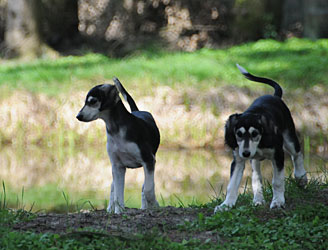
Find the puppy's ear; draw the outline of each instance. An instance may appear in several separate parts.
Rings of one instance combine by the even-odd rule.
[[[114,85],[106,84],[105,84],[100,87],[104,94],[102,98],[102,102],[100,110],[101,111],[105,110],[110,108],[117,103],[120,99],[118,91]]]
[[[238,119],[241,114],[232,114],[228,119],[225,125],[225,142],[231,149],[235,149],[238,146],[235,135],[235,127],[237,123]]]

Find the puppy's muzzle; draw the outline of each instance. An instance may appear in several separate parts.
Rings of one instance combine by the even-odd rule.
[[[79,121],[84,121],[84,118],[82,113],[80,111],[76,117]]]
[[[242,156],[245,158],[251,157],[249,156],[251,155],[250,151],[246,150],[242,152]]]

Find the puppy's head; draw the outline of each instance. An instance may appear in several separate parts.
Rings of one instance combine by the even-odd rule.
[[[234,150],[238,147],[238,153],[240,157],[244,159],[248,159],[252,158],[256,154],[257,148],[261,140],[264,131],[263,126],[263,120],[264,118],[259,115],[251,114],[235,114],[231,115],[226,123],[225,130],[225,138],[226,144]]]
[[[92,88],[88,93],[86,97],[85,104],[76,117],[80,121],[84,122],[88,122],[101,118],[102,111],[109,110],[116,105],[116,104],[120,99],[119,94],[115,86],[110,84],[104,84],[102,85],[98,85]]]

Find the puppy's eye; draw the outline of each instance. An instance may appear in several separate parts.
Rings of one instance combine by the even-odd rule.
[[[259,134],[259,132],[257,131],[253,131],[251,134],[252,137],[254,138],[258,136]]]
[[[238,138],[239,136],[241,138],[243,135],[244,134],[240,131],[239,130],[236,134]]]
[[[91,99],[88,103],[89,105],[93,105],[97,103],[97,100],[95,99]]]

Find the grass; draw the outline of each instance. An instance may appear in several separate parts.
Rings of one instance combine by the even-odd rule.
[[[269,210],[268,206],[252,207],[252,195],[248,190],[239,196],[236,208],[213,215],[206,215],[200,211],[197,220],[187,221],[183,224],[178,225],[179,230],[174,232],[178,234],[187,231],[192,231],[196,235],[202,232],[206,232],[210,235],[216,235],[218,242],[213,242],[210,238],[205,240],[185,239],[179,242],[172,241],[165,235],[170,233],[170,229],[164,229],[164,233],[154,227],[150,233],[144,233],[141,228],[139,233],[128,235],[124,234],[112,235],[105,231],[91,228],[87,228],[72,232],[68,231],[63,234],[46,233],[18,232],[11,229],[16,223],[31,220],[36,215],[22,209],[15,211],[7,209],[2,202],[0,212],[0,247],[8,249],[22,248],[27,249],[46,249],[51,248],[68,249],[97,249],[101,247],[108,249],[143,249],[151,247],[155,249],[247,249],[251,248],[272,249],[327,249],[328,245],[327,239],[328,235],[328,216],[327,197],[322,196],[328,188],[328,183],[312,179],[305,189],[299,188],[293,178],[286,178],[286,196],[287,208],[283,210]],[[196,205],[190,205],[194,209],[207,209],[213,211],[214,207],[223,200],[219,199],[206,204]],[[272,196],[272,188],[267,185],[264,190],[264,195],[269,203]],[[128,216],[122,215],[124,221]]]
[[[43,211],[49,213],[53,212],[58,213],[73,212],[83,210],[105,209],[108,205],[109,191],[109,186],[105,192],[100,190],[89,190],[85,191],[77,190],[71,190],[67,189],[63,190],[54,183],[41,186],[34,186],[27,188],[23,188],[19,191],[7,184],[4,189],[4,204],[1,206],[13,209],[22,209],[36,212]],[[202,201],[207,201],[211,198],[205,195],[194,194],[193,197],[189,192],[182,195],[180,190],[180,194],[173,193],[164,199],[160,192],[158,199],[160,206],[165,206],[188,207],[188,204],[198,205],[202,204]],[[125,206],[131,208],[141,208],[141,186],[134,183],[125,188]],[[203,193],[206,193],[206,188],[203,187]],[[183,186],[184,191],[189,188]],[[198,200],[194,197],[198,195]],[[170,190],[165,190],[163,191],[167,192]]]
[[[67,212],[78,211],[82,209],[93,209],[95,205],[97,207],[102,207],[104,203],[103,199],[97,199],[95,194],[90,191],[88,192],[68,192],[60,189],[58,185],[52,184],[47,184],[40,187],[36,186],[25,189],[24,186],[19,192],[8,185],[3,182],[3,186],[2,191],[0,194],[2,199],[2,207],[14,209],[21,209],[25,210],[39,212],[37,211],[58,212]]]
[[[209,217],[200,216],[198,221],[192,222],[187,224],[188,230],[205,230],[209,231],[214,230],[218,230],[221,236],[229,240],[222,245],[223,248],[247,249],[251,246],[252,248],[271,249],[327,249],[328,243],[325,239],[328,235],[328,208],[324,198],[320,201],[314,201],[317,192],[327,189],[327,183],[320,183],[312,179],[305,190],[298,187],[294,179],[288,178],[286,184],[286,199],[292,208],[288,208],[285,210],[268,211],[268,207],[255,207],[251,205],[251,195],[247,193],[242,194],[238,201],[237,208]],[[267,198],[272,197],[272,190],[269,185],[264,194]]]
[[[274,78],[286,88],[307,88],[317,84],[328,85],[328,74],[326,70],[328,63],[328,40],[322,40],[314,41],[294,38],[283,42],[271,40],[263,40],[222,50],[202,49],[193,53],[181,52],[168,52],[160,50],[142,51],[122,59],[109,58],[99,54],[88,54],[84,56],[73,56],[65,57],[54,60],[42,59],[27,63],[14,61],[5,63],[0,66],[1,81],[0,85],[5,85],[12,89],[26,89],[30,91],[56,95],[77,87],[81,88],[103,82],[117,76],[126,84],[137,83],[138,87],[145,89],[150,86],[157,85],[165,85],[179,87],[192,86],[205,89],[225,83],[237,85],[241,82],[242,77],[236,69],[234,64],[239,63],[256,74]]]
[[[123,238],[110,236],[103,233],[86,233],[84,237],[83,234],[75,234],[78,236],[71,235],[68,237],[64,237],[57,234],[52,234],[46,233],[41,235],[34,233],[25,233],[13,232],[9,233],[1,228],[0,232],[5,235],[0,243],[0,247],[8,249],[14,249],[22,247],[26,249],[50,249],[48,248],[57,249],[97,249],[105,247],[107,249],[147,249],[151,246],[155,246],[151,249],[182,249],[183,245],[185,245],[167,241],[164,237],[143,236],[141,235],[132,239],[125,239]]]

